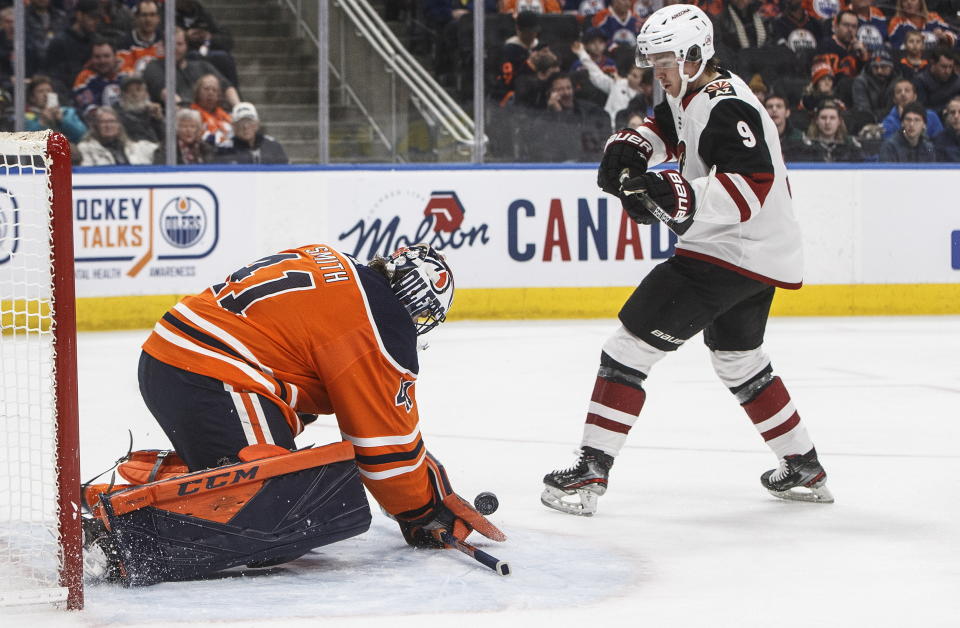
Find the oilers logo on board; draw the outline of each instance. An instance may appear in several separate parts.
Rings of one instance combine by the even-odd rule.
[[[18,248],[19,230],[18,216],[19,208],[15,197],[7,188],[0,187],[0,265],[9,262]]]
[[[202,238],[206,229],[207,221],[206,212],[201,203],[192,197],[181,196],[173,198],[162,208],[159,221],[160,231],[166,242],[177,248],[190,248]]]

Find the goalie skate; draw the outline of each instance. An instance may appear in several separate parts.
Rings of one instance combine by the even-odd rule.
[[[761,477],[761,483],[770,493],[776,497],[787,500],[823,503],[834,503],[834,497],[826,485],[827,474],[819,462],[814,448],[805,454],[790,455],[781,460],[778,468],[764,472]]]
[[[613,462],[613,457],[599,450],[589,447],[582,447],[577,462],[570,468],[554,471],[544,476],[544,489],[541,495],[541,502],[548,507],[569,514],[583,516],[592,516],[597,510],[598,497],[606,492],[609,471]]]
[[[82,521],[83,539],[83,571],[85,579],[92,582],[115,582],[121,579],[121,567],[118,549],[112,541],[105,525],[99,519],[84,517]]]

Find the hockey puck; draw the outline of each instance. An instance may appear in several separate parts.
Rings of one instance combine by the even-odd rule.
[[[484,515],[489,515],[495,513],[499,506],[499,502],[497,496],[491,492],[482,492],[474,498],[474,505],[478,512]]]

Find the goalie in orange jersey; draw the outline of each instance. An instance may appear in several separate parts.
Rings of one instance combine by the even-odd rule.
[[[184,570],[163,558],[161,568],[141,564],[143,554],[169,556],[186,549],[177,536],[194,524],[213,533],[203,549],[222,554],[221,537],[238,534],[250,538],[250,551],[231,546],[230,564],[273,564],[294,558],[314,547],[366,531],[370,517],[359,481],[397,522],[410,545],[442,547],[439,536],[447,530],[462,540],[473,528],[495,541],[506,537],[451,489],[442,466],[427,452],[421,434],[414,390],[418,372],[417,337],[444,321],[454,293],[453,275],[443,256],[426,244],[412,245],[364,265],[327,245],[317,244],[284,251],[255,261],[197,295],[185,297],[159,320],[144,345],[138,371],[142,398],[174,446],[176,457],[139,452],[119,468],[132,487],[87,487],[86,496],[98,518],[89,520],[87,544],[105,554],[108,574],[136,584],[191,577],[226,567],[224,560]],[[353,445],[309,459],[295,448],[294,439],[317,414],[335,414],[343,439]],[[255,531],[293,528],[299,544],[264,547],[259,535],[243,533],[244,525]],[[297,521],[318,521],[327,518],[329,527],[311,531],[313,544],[306,548]],[[350,523],[340,524],[341,494],[331,500],[330,491],[349,491]],[[331,487],[322,472],[331,463],[354,471],[336,474]],[[152,508],[164,517],[202,519],[161,526]],[[145,535],[157,543],[131,544]],[[278,504],[297,504],[289,514]]]

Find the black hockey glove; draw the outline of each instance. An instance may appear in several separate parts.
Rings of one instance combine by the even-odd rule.
[[[616,132],[607,140],[601,162],[598,169],[597,184],[604,191],[615,196],[620,196],[621,177],[626,173],[629,177],[636,177],[646,172],[649,158],[653,151],[652,144],[633,128],[625,128]]]
[[[648,173],[625,180],[622,185],[622,192],[625,196],[638,198],[647,211],[653,215],[678,235],[685,233],[692,224],[696,206],[694,191],[687,180],[676,170],[666,170],[660,172]]]
[[[431,503],[420,509],[399,514],[395,517],[408,544],[415,547],[442,548],[446,546],[439,538],[444,531],[449,532],[459,540],[463,540],[474,530],[495,541],[503,541],[507,538],[502,532],[465,500],[453,492],[444,467],[428,451],[426,463],[434,493]]]

